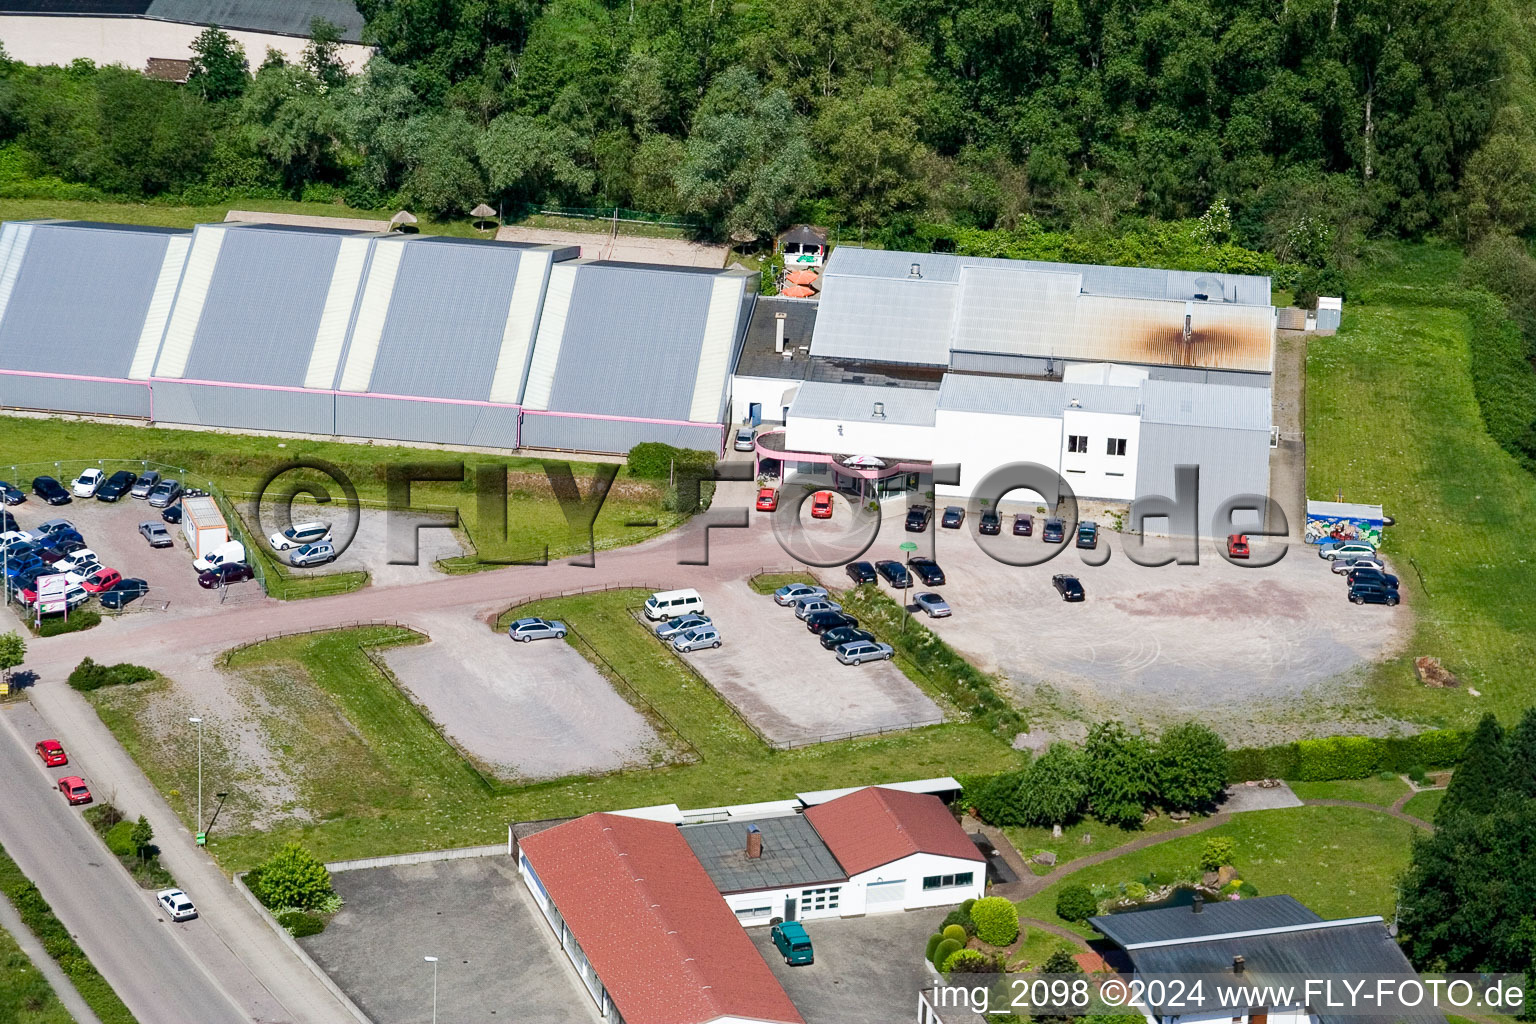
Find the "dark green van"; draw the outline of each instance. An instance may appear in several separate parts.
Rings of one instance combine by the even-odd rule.
[[[786,963],[792,965],[808,965],[814,963],[814,954],[811,941],[803,926],[797,922],[790,921],[773,925],[771,935],[772,941]]]

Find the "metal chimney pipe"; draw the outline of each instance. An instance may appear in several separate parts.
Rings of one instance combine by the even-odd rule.
[[[785,328],[787,316],[786,312],[775,312],[775,349],[776,353],[783,353],[785,349]]]

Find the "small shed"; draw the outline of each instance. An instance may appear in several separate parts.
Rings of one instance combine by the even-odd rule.
[[[1337,331],[1341,323],[1342,311],[1342,297],[1319,297],[1317,301],[1315,329],[1320,332],[1332,332]]]
[[[819,270],[825,262],[828,248],[828,236],[825,229],[802,224],[794,226],[781,234],[777,240],[778,251],[783,257],[786,271],[802,268]]]
[[[1381,544],[1383,528],[1387,520],[1380,505],[1317,501],[1308,500],[1306,510],[1305,539],[1307,543],[1320,544],[1329,540],[1362,540],[1377,546]]]
[[[230,539],[228,527],[222,514],[213,498],[209,496],[186,497],[182,501],[182,529],[195,557],[202,558]]]

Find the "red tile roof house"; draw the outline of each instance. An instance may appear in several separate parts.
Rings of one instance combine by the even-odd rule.
[[[614,1024],[709,1024],[713,1022],[802,1022],[799,1015],[743,928],[775,917],[800,918],[855,916],[953,904],[985,893],[985,861],[941,801],[932,796],[871,787],[784,818],[766,818],[760,830],[745,821],[688,826],[609,813],[592,814],[525,837],[519,843],[519,864],[525,883],[604,1016]],[[721,830],[741,829],[741,859],[721,849]],[[828,861],[817,854],[830,853],[841,870],[828,879]],[[772,844],[793,838],[798,849],[777,852]]]

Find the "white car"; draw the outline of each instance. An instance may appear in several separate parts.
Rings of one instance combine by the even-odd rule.
[[[72,492],[75,497],[86,498],[93,497],[105,482],[105,474],[101,469],[93,468],[87,468],[72,483]]]
[[[913,600],[917,607],[934,618],[951,616],[952,612],[950,607],[940,594],[929,592],[916,594]]]
[[[692,628],[681,633],[672,639],[672,645],[678,652],[685,652],[708,648],[719,648],[722,642],[720,634],[716,627],[711,624]]]
[[[179,889],[168,889],[157,892],[157,900],[160,905],[170,916],[172,920],[178,922],[188,920],[197,917],[198,913],[194,905],[183,891]]]
[[[773,596],[776,603],[782,606],[790,606],[805,598],[818,598],[827,596],[826,588],[799,583],[793,583],[780,587],[775,591]]]
[[[331,540],[330,523],[313,521],[293,524],[288,529],[271,534],[268,539],[273,549],[279,552],[312,544]]]
[[[887,660],[893,657],[894,651],[890,645],[869,641],[854,641],[836,648],[836,657],[842,664],[857,666],[866,661]]]
[[[102,565],[98,556],[91,549],[83,548],[55,562],[55,569],[67,573],[75,573],[85,576]]]

